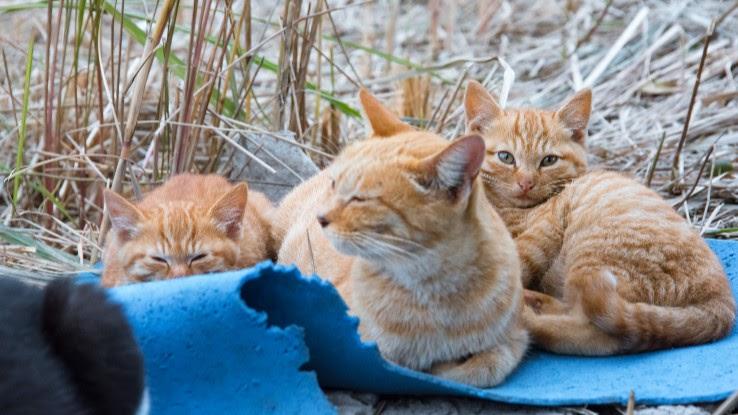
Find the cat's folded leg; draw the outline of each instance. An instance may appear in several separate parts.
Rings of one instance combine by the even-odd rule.
[[[517,328],[507,334],[507,341],[484,351],[475,354],[461,361],[437,363],[430,368],[431,373],[442,378],[482,388],[492,387],[502,382],[518,365],[527,349],[529,341],[528,333],[524,330]]]
[[[601,355],[609,355],[617,353],[621,347],[620,341],[615,337],[606,333],[593,324],[583,313],[573,310],[566,314],[536,314],[530,307],[525,307],[523,315],[526,327],[530,332],[533,343],[546,350],[563,354],[588,355],[594,356]]]
[[[531,216],[531,209],[521,208],[496,208],[502,218],[508,230],[514,238],[515,238],[525,231],[529,227],[528,222]]]

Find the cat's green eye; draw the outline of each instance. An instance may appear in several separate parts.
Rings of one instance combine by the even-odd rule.
[[[542,160],[540,164],[541,167],[545,167],[550,166],[556,163],[559,159],[559,157],[555,155],[546,155]]]
[[[498,154],[497,155],[500,161],[501,161],[505,164],[513,165],[515,162],[514,156],[509,152],[505,151],[500,151],[496,153]]]

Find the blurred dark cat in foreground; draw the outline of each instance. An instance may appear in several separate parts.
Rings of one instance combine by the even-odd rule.
[[[7,276],[0,276],[0,415],[18,415],[54,414],[58,415],[99,414],[128,415],[148,413],[148,400],[144,385],[144,368],[142,356],[120,306],[109,300],[104,290],[93,285],[77,285],[67,279],[57,279],[43,288],[29,285]]]

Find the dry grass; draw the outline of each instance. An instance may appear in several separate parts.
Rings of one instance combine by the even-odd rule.
[[[269,3],[246,0],[64,0],[31,2],[7,0],[0,3],[0,50],[0,177],[5,182],[0,197],[0,236],[6,243],[0,250],[0,259],[6,266],[52,272],[85,268],[100,256],[103,187],[108,186],[136,195],[178,171],[214,172],[227,175],[240,170],[233,157],[237,152],[272,169],[282,168],[259,159],[242,146],[262,131],[295,138],[320,165],[364,131],[354,102],[358,85],[366,85],[419,125],[429,125],[451,138],[462,131],[460,79],[480,79],[511,105],[553,107],[584,85],[594,90],[594,116],[590,126],[592,165],[629,172],[659,191],[699,230],[709,236],[738,237],[738,80],[738,11],[730,12],[738,3],[725,1],[587,0],[465,1],[435,0],[431,2],[290,0]],[[703,62],[704,37],[713,20],[717,23]],[[692,112],[688,130],[683,129],[688,112]]]

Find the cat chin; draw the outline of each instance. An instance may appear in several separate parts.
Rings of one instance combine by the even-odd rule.
[[[513,204],[518,208],[530,208],[535,206],[541,203],[542,202],[535,199],[527,198],[516,198]]]
[[[534,206],[538,204],[537,200],[527,197],[521,197],[521,195],[515,194],[513,190],[507,189],[498,189],[493,186],[488,185],[485,190],[489,201],[497,208],[526,208]]]
[[[507,202],[500,205],[508,205],[514,208],[531,208],[536,206],[542,203],[548,199],[551,196],[541,197],[526,195],[509,195],[503,198]]]

